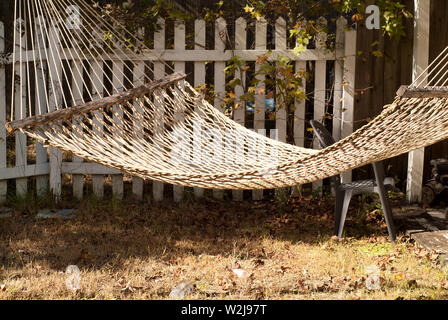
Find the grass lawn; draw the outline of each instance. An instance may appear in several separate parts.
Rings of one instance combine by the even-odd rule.
[[[396,243],[388,243],[385,224],[378,209],[360,215],[360,205],[354,202],[346,226],[346,237],[342,242],[332,239],[333,218],[333,199],[324,199],[291,199],[282,205],[274,201],[258,202],[216,202],[212,200],[176,205],[163,205],[108,201],[103,202],[87,200],[77,204],[63,203],[62,207],[78,207],[78,217],[72,220],[37,219],[32,209],[17,210],[13,218],[0,219],[0,299],[167,299],[171,290],[184,279],[190,281],[194,288],[186,295],[189,299],[448,299],[448,267],[440,265],[437,253],[425,251],[401,233]],[[77,265],[80,270],[80,290],[67,290],[65,269],[69,265]],[[380,271],[379,289],[369,290],[366,286],[367,270],[375,265]],[[245,278],[239,278],[232,269],[243,269],[250,275]]]

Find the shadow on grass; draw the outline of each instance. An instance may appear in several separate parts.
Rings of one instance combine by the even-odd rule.
[[[99,269],[107,265],[110,269],[119,269],[125,260],[131,258],[147,259],[151,258],[171,264],[176,263],[176,259],[193,255],[240,255],[241,259],[257,259],[266,254],[260,244],[266,238],[293,243],[299,242],[317,245],[330,239],[332,235],[334,198],[304,200],[292,199],[288,200],[287,205],[279,205],[277,201],[249,202],[222,202],[211,200],[188,202],[177,205],[144,203],[129,201],[97,201],[93,197],[78,203],[68,202],[58,204],[58,207],[75,207],[79,210],[74,220],[36,219],[37,205],[15,203],[19,209],[13,218],[0,220],[0,265],[6,269],[20,267],[30,263],[45,265],[52,269],[64,270],[67,265],[73,264],[94,269]],[[350,217],[347,221],[347,234],[356,238],[367,236],[386,236],[385,224],[379,219],[368,224],[356,222],[355,212],[349,212]]]

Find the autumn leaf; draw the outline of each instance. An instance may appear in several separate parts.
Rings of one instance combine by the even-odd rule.
[[[263,55],[259,56],[258,55],[256,62],[256,63],[260,65],[267,61],[268,57],[268,54]]]
[[[364,18],[362,14],[358,13],[357,13],[352,16],[352,20],[355,22],[359,22],[360,21],[364,19],[362,18]]]
[[[243,8],[246,13],[252,13],[254,11],[254,7],[252,7],[247,4],[244,8]]]
[[[374,50],[373,52],[372,50],[372,54],[376,57],[383,57],[383,55],[382,51],[378,50]]]

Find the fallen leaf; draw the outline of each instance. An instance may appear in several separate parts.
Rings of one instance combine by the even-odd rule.
[[[448,281],[444,281],[443,283],[442,281],[442,288],[446,289],[447,291],[448,289]]]
[[[242,269],[232,269],[233,273],[235,273],[238,277],[239,278],[245,279],[250,277],[248,276],[250,276],[248,272]]]
[[[338,242],[339,240],[338,236],[335,235],[331,237],[331,240],[335,242]]]
[[[417,287],[417,281],[413,279],[413,280],[408,281],[408,283],[407,283],[410,288],[414,288]]]
[[[257,267],[263,265],[264,265],[264,261],[260,259],[256,259],[254,262],[255,267]]]
[[[397,280],[399,280],[403,279],[403,275],[401,274],[399,274],[395,276],[396,281]]]

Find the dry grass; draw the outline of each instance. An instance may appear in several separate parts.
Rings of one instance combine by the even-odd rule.
[[[191,281],[196,288],[187,296],[192,299],[448,299],[447,269],[438,263],[437,254],[424,251],[403,236],[394,244],[388,242],[383,221],[378,214],[367,214],[361,219],[348,220],[347,233],[353,237],[340,242],[331,240],[333,199],[291,200],[284,207],[273,202],[218,203],[210,200],[195,204],[187,203],[177,206],[146,204],[86,201],[78,205],[78,218],[69,221],[36,219],[33,210],[26,210],[9,219],[0,219],[0,299],[166,299],[175,285],[185,279]],[[65,268],[75,263],[81,269],[81,289],[77,291],[67,290]],[[366,267],[377,265],[381,271],[381,290],[368,290],[365,285]],[[232,271],[233,267],[249,271],[250,278],[240,280]]]

